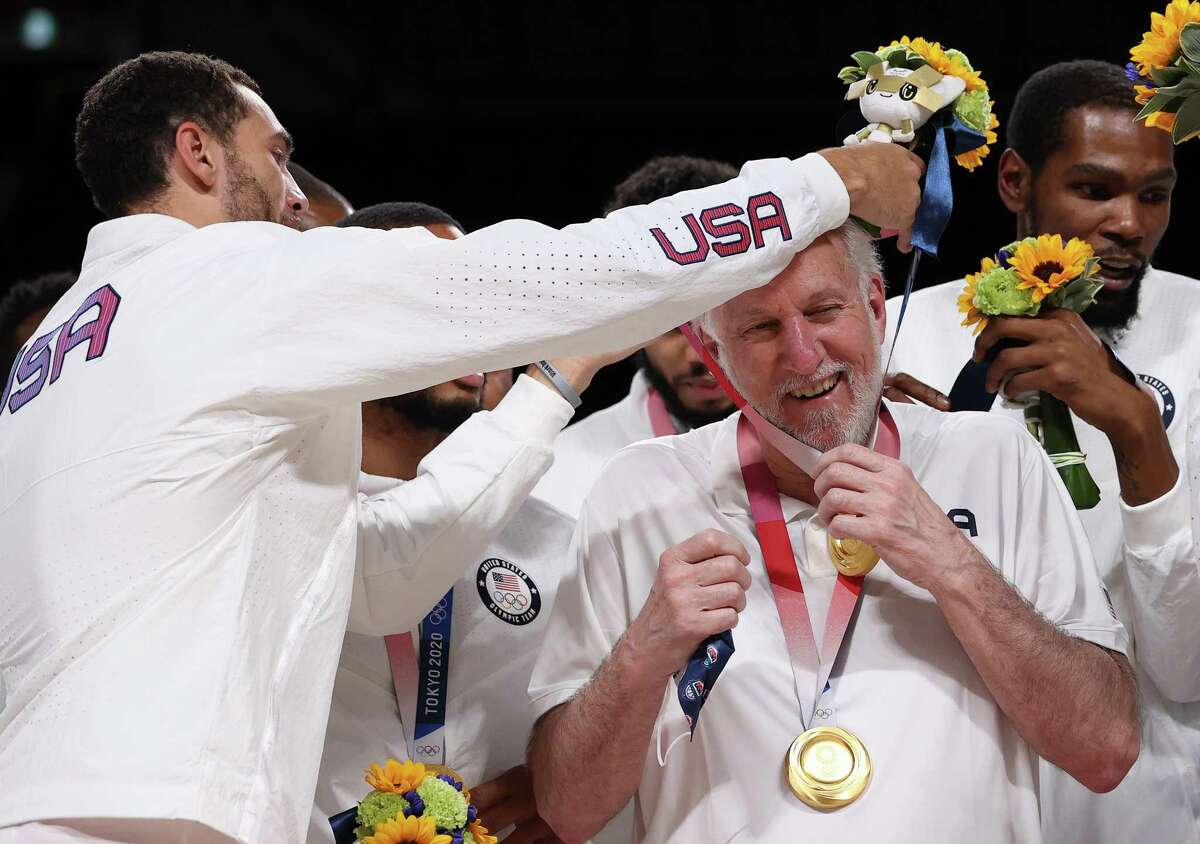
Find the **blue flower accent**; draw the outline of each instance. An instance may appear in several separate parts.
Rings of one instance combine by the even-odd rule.
[[[1133,84],[1141,84],[1150,87],[1157,87],[1153,80],[1139,73],[1133,62],[1130,62],[1125,65],[1125,74],[1128,80]]]
[[[463,788],[463,784],[447,774],[440,774],[437,778],[454,787],[457,791],[461,792]]]
[[[463,844],[464,837],[462,831],[459,831],[452,834],[451,840],[451,844]]]
[[[1012,253],[1006,250],[1002,250],[996,254],[996,261],[999,266],[1005,268],[1010,267],[1010,259]]]
[[[474,803],[468,805],[468,812],[467,817],[468,823],[472,823],[476,821],[478,817],[478,810]]]
[[[405,817],[414,816],[418,817],[423,816],[425,809],[424,801],[414,789],[404,794],[403,797],[409,804],[409,809],[405,810]]]

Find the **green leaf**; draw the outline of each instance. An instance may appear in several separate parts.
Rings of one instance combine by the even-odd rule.
[[[1193,22],[1185,25],[1180,32],[1180,47],[1183,57],[1192,61],[1200,61],[1200,23]]]
[[[1200,96],[1192,95],[1187,98],[1176,114],[1176,118],[1172,134],[1173,141],[1178,144],[1190,139],[1200,133]]]
[[[863,70],[856,66],[848,66],[842,68],[837,75],[840,80],[848,84],[861,80],[865,75]]]
[[[1155,84],[1159,86],[1170,86],[1175,84],[1187,76],[1187,71],[1185,68],[1173,67],[1164,67],[1160,68],[1151,68],[1150,75]]]
[[[859,51],[852,54],[852,57],[861,69],[865,70],[871,66],[883,60],[875,53],[867,51]]]
[[[1173,95],[1169,94],[1158,93],[1148,101],[1135,118],[1135,120],[1143,120],[1151,114],[1165,110],[1179,98]]]
[[[1200,77],[1189,76],[1172,86],[1159,88],[1156,93],[1177,96],[1186,96],[1195,92],[1200,91]]]

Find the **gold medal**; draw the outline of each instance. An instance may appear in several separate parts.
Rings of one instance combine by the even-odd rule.
[[[789,784],[796,796],[807,805],[820,810],[834,810],[850,804],[860,797],[870,782],[872,770],[869,754],[860,739],[849,731],[834,727],[816,727],[806,731],[796,738],[788,752],[786,765]]]
[[[838,539],[829,534],[827,544],[832,561],[839,572],[848,576],[862,576],[870,572],[879,561],[879,556],[870,545],[854,539]]]

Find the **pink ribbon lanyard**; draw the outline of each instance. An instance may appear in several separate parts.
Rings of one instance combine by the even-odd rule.
[[[650,421],[652,431],[655,437],[671,436],[679,433],[671,417],[664,400],[659,392],[653,389],[649,389],[647,395],[647,411]]]
[[[781,506],[777,484],[762,456],[761,442],[750,420],[744,416],[738,420],[737,441],[739,460],[757,536],[763,554],[793,670],[803,723],[806,728],[811,724],[860,597],[864,578],[838,574],[827,616],[821,651],[818,655],[803,587]],[[817,675],[810,706],[801,686],[801,680],[810,670]]]

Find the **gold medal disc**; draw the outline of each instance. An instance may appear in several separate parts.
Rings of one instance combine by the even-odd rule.
[[[870,572],[879,561],[879,557],[872,547],[860,541],[852,539],[838,539],[829,535],[827,544],[832,561],[839,572],[848,576],[862,576]]]
[[[807,805],[820,810],[834,810],[850,804],[860,797],[870,782],[872,771],[870,758],[861,740],[851,732],[835,727],[818,727],[807,730],[795,739],[788,752],[786,765],[789,784],[796,796]]]

